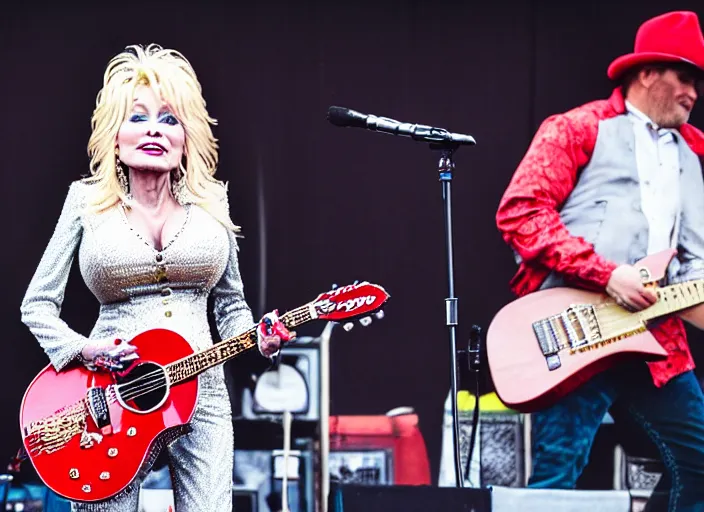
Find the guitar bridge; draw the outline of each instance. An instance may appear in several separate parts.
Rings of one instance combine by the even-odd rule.
[[[541,350],[546,359],[547,368],[552,371],[561,367],[559,352],[564,349],[578,350],[600,339],[600,331],[593,305],[573,305],[560,313],[537,321],[532,324],[533,330]]]

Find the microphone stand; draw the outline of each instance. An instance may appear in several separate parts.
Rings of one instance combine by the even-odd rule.
[[[452,173],[455,166],[452,157],[461,144],[476,144],[471,136],[450,133],[446,130],[430,126],[401,123],[392,119],[362,114],[343,107],[332,107],[328,108],[328,119],[333,125],[342,127],[349,126],[374,130],[389,134],[407,136],[417,141],[429,142],[431,150],[440,151],[439,170],[439,178],[441,182],[444,207],[448,281],[448,296],[445,300],[446,306],[446,324],[449,330],[451,357],[451,381],[454,459],[456,482],[457,487],[463,487],[463,480],[459,449],[459,424],[457,406],[458,375],[456,337],[457,317],[457,299],[454,292],[453,247],[452,235],[451,190]]]
[[[458,377],[456,331],[458,320],[457,298],[455,297],[454,282],[453,247],[451,196],[451,188],[452,176],[455,166],[453,159],[454,152],[459,148],[459,144],[445,141],[430,143],[430,149],[440,152],[438,171],[441,184],[444,207],[445,238],[446,246],[448,286],[448,296],[445,300],[446,314],[446,323],[449,333],[451,364],[451,402],[453,430],[453,448],[456,483],[456,487],[463,487],[464,483],[459,446],[459,424],[457,400],[458,388]]]

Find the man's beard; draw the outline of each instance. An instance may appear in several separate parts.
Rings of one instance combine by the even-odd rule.
[[[662,82],[658,82],[654,87],[650,94],[654,112],[657,118],[652,119],[659,127],[668,129],[679,128],[689,120],[689,112],[684,113],[682,108],[674,95],[674,88],[671,86]]]

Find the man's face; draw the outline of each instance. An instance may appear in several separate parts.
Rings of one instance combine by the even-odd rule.
[[[661,70],[651,70],[656,75],[651,78],[652,82],[646,93],[652,120],[662,128],[678,128],[688,122],[693,107],[702,89],[703,81],[696,71],[685,68],[672,67]]]

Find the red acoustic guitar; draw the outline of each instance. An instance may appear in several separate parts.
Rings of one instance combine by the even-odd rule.
[[[58,494],[73,501],[90,502],[101,501],[116,495],[130,484],[142,469],[150,465],[164,445],[184,433],[195,409],[198,393],[198,374],[257,346],[256,326],[241,334],[195,354],[186,340],[174,332],[162,329],[149,330],[137,336],[130,342],[138,348],[139,358],[122,372],[91,371],[79,364],[74,364],[57,373],[50,364],[34,379],[25,393],[20,412],[20,425],[24,445],[30,459],[40,477],[47,486]],[[367,315],[379,309],[390,298],[385,290],[377,285],[364,282],[338,288],[318,296],[315,300],[280,316],[281,321],[289,330],[316,319],[334,321]]]
[[[569,288],[555,288],[538,291],[515,300],[499,311],[492,321],[487,332],[487,354],[490,371],[499,398],[509,407],[522,412],[532,412],[550,405],[598,373],[623,360],[635,358],[646,360],[660,360],[668,354],[647,329],[650,320],[685,309],[704,302],[704,280],[697,280],[660,287],[656,284],[664,277],[667,267],[676,252],[668,250],[647,257],[636,264],[646,285],[654,287],[659,300],[647,309],[632,313],[618,305],[607,295]]]

